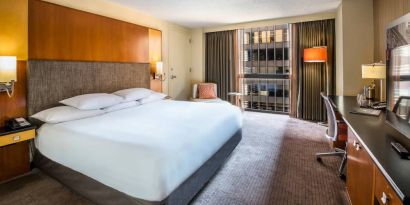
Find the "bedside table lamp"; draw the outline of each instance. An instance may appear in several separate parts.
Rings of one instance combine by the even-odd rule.
[[[163,75],[164,77],[163,68],[163,62],[161,61],[157,61],[159,62],[156,62],[155,79],[164,80]]]
[[[373,90],[376,86],[374,82],[375,79],[380,79],[380,101],[384,101],[385,99],[383,95],[383,79],[387,78],[386,77],[386,65],[382,63],[375,63],[371,64],[363,64],[361,68],[362,68],[362,79],[373,79],[373,82],[367,87]]]
[[[6,92],[10,98],[11,97],[12,97],[14,90],[14,85],[17,80],[17,70],[16,72],[17,67],[17,63],[16,56],[0,56],[0,92]]]

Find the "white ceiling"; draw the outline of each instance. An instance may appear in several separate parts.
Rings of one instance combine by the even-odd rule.
[[[152,16],[178,24],[187,27],[192,28],[207,27],[237,23],[277,18],[296,16],[323,12],[334,11],[342,0],[109,0],[140,11]]]

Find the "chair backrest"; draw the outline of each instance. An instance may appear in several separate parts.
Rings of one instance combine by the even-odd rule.
[[[327,131],[326,136],[334,141],[336,141],[338,136],[338,126],[335,112],[331,103],[329,100],[328,96],[326,96],[322,91],[321,96],[323,99],[326,107],[327,115],[328,127]]]
[[[193,84],[192,97],[194,99],[199,98],[198,91],[198,84]],[[214,90],[216,97],[217,95],[217,84],[213,83],[212,83],[214,86]]]
[[[401,118],[407,120],[409,120],[410,116],[410,96],[400,96],[397,101],[392,111],[394,113]]]

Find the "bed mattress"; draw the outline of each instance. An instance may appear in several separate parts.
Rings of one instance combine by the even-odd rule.
[[[164,199],[191,175],[229,140],[242,126],[241,110],[226,103],[199,103],[165,100],[104,114],[100,116],[56,124],[44,124],[39,130],[35,141],[36,147],[42,155],[54,161],[128,195],[137,198],[149,201],[160,201]]]

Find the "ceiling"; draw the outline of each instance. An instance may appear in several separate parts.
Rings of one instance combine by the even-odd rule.
[[[325,12],[334,11],[342,0],[108,0],[116,3],[138,10],[152,16],[178,24],[185,27],[194,28],[207,27],[261,20],[297,16]]]

